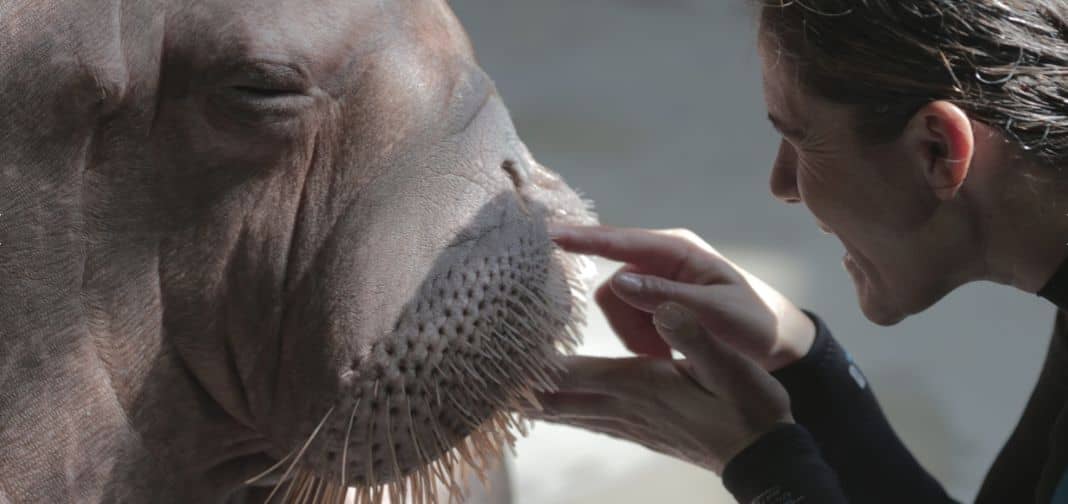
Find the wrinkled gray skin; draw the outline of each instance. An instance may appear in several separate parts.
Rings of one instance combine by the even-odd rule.
[[[0,0],[0,502],[220,502],[239,490],[244,480],[271,465],[304,441],[332,404],[353,387],[353,367],[392,327],[419,287],[470,255],[491,256],[526,239],[526,247],[545,246],[544,223],[552,218],[588,222],[577,195],[527,154],[491,81],[476,64],[468,40],[443,0],[220,0],[126,1]]]

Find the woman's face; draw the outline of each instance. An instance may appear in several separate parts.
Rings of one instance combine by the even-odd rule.
[[[824,230],[837,236],[847,250],[842,263],[854,282],[862,311],[873,323],[891,325],[932,305],[951,290],[967,280],[967,270],[974,266],[976,229],[935,195],[925,171],[930,155],[919,142],[911,141],[909,135],[879,145],[861,138],[855,132],[856,119],[851,108],[809,95],[798,87],[791,65],[777,55],[773,44],[761,44],[764,92],[769,118],[782,137],[771,176],[771,191],[783,201],[804,203]]]

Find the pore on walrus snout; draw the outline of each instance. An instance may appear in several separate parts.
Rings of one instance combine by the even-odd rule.
[[[451,499],[461,499],[472,474],[481,478],[499,462],[505,448],[513,445],[516,433],[527,434],[527,421],[516,413],[521,404],[538,404],[533,391],[552,391],[559,371],[558,357],[573,350],[579,341],[579,327],[585,322],[586,280],[592,276],[593,264],[588,258],[563,252],[546,236],[546,216],[562,213],[548,211],[535,204],[521,211],[531,216],[520,226],[462,230],[453,243],[472,245],[460,254],[443,255],[396,320],[392,332],[373,343],[366,353],[353,360],[346,374],[351,388],[328,409],[305,443],[280,462],[296,475],[275,489],[285,502],[315,497],[316,502],[342,502],[349,486],[354,488],[356,503],[403,502],[437,502],[446,492]],[[585,201],[580,222],[596,222],[591,202]]]

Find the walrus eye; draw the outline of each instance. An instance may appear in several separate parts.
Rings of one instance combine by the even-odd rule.
[[[224,80],[224,84],[213,97],[213,102],[238,119],[245,122],[277,122],[295,117],[311,105],[314,101],[308,91],[310,87],[304,73],[285,65],[259,62],[251,65],[240,67]]]
[[[232,89],[237,92],[252,95],[263,98],[283,98],[287,96],[304,95],[301,92],[292,90],[280,89],[273,89],[250,86],[233,86]]]

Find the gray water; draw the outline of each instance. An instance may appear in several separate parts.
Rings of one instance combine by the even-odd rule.
[[[956,291],[927,312],[888,329],[868,323],[857,307],[852,284],[840,264],[842,249],[836,238],[821,234],[803,207],[783,205],[771,197],[766,183],[778,139],[764,118],[752,17],[742,2],[707,0],[455,0],[450,2],[469,32],[483,66],[495,80],[526,143],[538,159],[596,201],[603,222],[622,226],[691,228],[732,259],[822,317],[864,368],[893,425],[916,456],[959,499],[972,500],[989,464],[1015,424],[1037,376],[1053,320],[1053,306],[1033,296],[990,284],[972,284]],[[521,503],[630,502],[729,502],[714,476],[635,447],[567,428],[539,426],[531,439],[521,442],[515,467],[517,500]],[[596,313],[589,327],[589,353],[624,354]],[[601,279],[617,266],[601,262]]]

